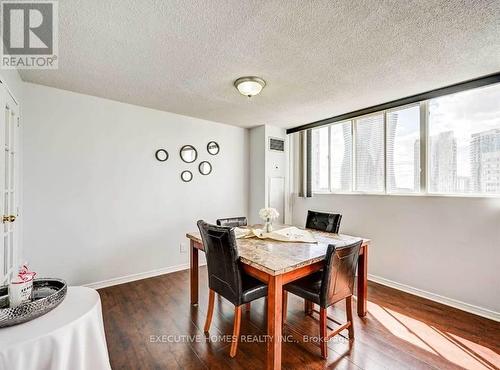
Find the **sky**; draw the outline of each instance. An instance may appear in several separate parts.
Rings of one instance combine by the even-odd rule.
[[[457,141],[457,172],[458,176],[470,176],[470,143],[472,134],[496,128],[500,129],[500,84],[496,84],[485,87],[459,93],[434,99],[429,102],[429,135],[434,136],[441,132],[453,130]]]

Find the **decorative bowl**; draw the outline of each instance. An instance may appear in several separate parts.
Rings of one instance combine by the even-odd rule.
[[[59,305],[65,298],[67,291],[67,284],[63,279],[48,278],[33,279],[32,301],[28,303],[22,304],[14,308],[8,306],[8,286],[0,286],[0,328],[20,324],[34,319],[47,313]]]

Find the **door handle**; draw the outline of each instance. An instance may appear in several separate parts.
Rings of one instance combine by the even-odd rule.
[[[4,223],[10,222],[14,222],[16,220],[16,216],[14,215],[10,215],[8,216],[3,216],[2,221]]]

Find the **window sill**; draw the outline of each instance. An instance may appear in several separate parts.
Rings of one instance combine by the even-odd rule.
[[[430,193],[380,193],[358,192],[313,192],[313,195],[318,195],[322,196],[329,195],[356,195],[379,196],[385,196],[408,197],[431,197],[454,198],[464,198],[487,199],[500,199],[500,194],[462,194],[452,194]]]

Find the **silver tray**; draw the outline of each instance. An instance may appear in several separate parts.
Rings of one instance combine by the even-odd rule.
[[[20,324],[32,320],[45,314],[53,309],[63,301],[67,292],[67,286],[65,281],[61,279],[49,278],[33,279],[32,301],[13,308],[8,307],[8,286],[0,286],[0,328]]]

